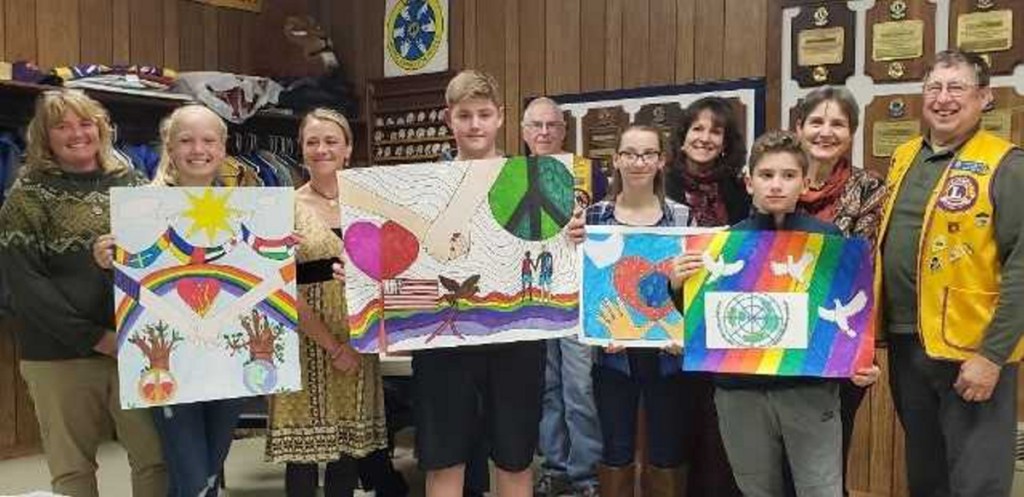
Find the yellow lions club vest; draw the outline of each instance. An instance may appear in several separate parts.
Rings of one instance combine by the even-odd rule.
[[[932,358],[961,361],[966,359],[979,349],[998,302],[1001,271],[993,223],[992,182],[1001,160],[1015,145],[986,131],[978,131],[949,163],[927,203],[918,247],[917,276],[918,332],[927,354]],[[923,138],[916,138],[895,149],[887,181],[890,193],[884,209],[880,233],[885,233],[894,204],[904,177],[923,145]],[[1024,341],[1018,343],[1009,359],[1018,362],[1024,354]]]

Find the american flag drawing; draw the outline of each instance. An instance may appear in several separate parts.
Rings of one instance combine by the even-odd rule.
[[[436,308],[438,300],[438,281],[434,279],[417,279],[397,278],[383,281],[384,310],[411,310]]]

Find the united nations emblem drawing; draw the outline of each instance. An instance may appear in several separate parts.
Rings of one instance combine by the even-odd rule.
[[[736,295],[729,299],[721,302],[716,310],[715,315],[723,339],[731,345],[746,348],[763,348],[777,346],[782,339],[788,326],[790,318],[790,309],[785,301],[774,299],[761,294],[745,293]]]
[[[385,18],[385,31],[386,59],[405,73],[428,72],[433,68],[427,67],[442,50],[444,54],[443,66],[432,70],[447,70],[445,9],[441,0],[398,0],[390,6]]]

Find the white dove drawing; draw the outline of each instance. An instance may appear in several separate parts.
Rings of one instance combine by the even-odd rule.
[[[771,270],[774,275],[779,276],[787,275],[802,284],[804,282],[803,275],[807,267],[814,261],[814,254],[805,251],[799,260],[795,262],[792,255],[788,255],[785,261],[771,261],[770,266]]]
[[[622,234],[618,233],[613,233],[604,240],[598,240],[589,237],[584,245],[584,251],[586,255],[597,268],[600,269],[610,266],[620,259],[623,253],[625,244]]]
[[[849,319],[854,315],[858,313],[866,307],[867,301],[867,297],[861,289],[848,303],[844,304],[838,299],[833,299],[834,308],[828,309],[819,305],[818,312],[819,317],[824,320],[836,323],[837,327],[850,337],[855,338],[858,333],[849,326]]]
[[[738,260],[727,264],[721,254],[717,259],[713,259],[707,251],[702,254],[702,262],[709,275],[707,281],[709,283],[713,282],[722,277],[734,275],[742,270],[745,264],[745,260]]]

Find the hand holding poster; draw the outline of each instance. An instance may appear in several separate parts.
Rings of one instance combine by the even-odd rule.
[[[572,156],[520,157],[435,164],[421,164],[344,170],[341,174],[342,228],[348,265],[345,273],[351,344],[363,353],[434,348],[556,338],[576,331],[579,276],[576,248],[563,235],[574,208]]]
[[[674,258],[684,252],[686,234],[707,233],[706,229],[666,227],[662,228],[642,228],[622,226],[588,226],[583,247],[582,282],[580,312],[580,341],[588,344],[606,346],[612,344],[627,347],[660,347],[683,344],[683,317],[675,307],[669,286]]]

